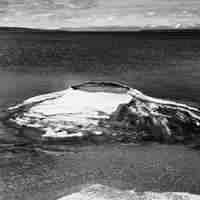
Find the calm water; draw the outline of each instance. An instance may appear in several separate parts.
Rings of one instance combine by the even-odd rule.
[[[74,84],[80,83],[84,81],[116,81],[128,85],[154,97],[173,99],[187,102],[200,103],[200,33],[0,33],[0,104],[21,101],[31,96],[65,89]]]
[[[200,107],[200,33],[0,33],[0,108],[4,108],[33,96],[66,89],[72,85],[89,81],[113,81],[128,85],[150,96],[180,101]],[[106,183],[112,187],[117,182],[122,187],[130,189],[137,188],[166,191],[186,191],[199,194],[200,189],[199,170],[199,162],[200,152],[180,145],[175,146],[154,144],[149,144],[145,146],[120,146],[120,151],[118,145],[102,147],[70,147],[63,145],[54,146],[33,144],[26,146],[14,145],[18,139],[12,129],[8,130],[0,124],[0,174],[0,200],[4,195],[6,199],[41,199],[45,194],[47,199],[56,199],[62,187],[70,187],[81,183]],[[83,162],[84,155],[87,159]],[[37,192],[37,198],[33,192]]]

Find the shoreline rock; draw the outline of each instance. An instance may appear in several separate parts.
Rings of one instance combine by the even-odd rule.
[[[153,200],[163,199],[168,200],[178,200],[176,199],[185,200],[200,200],[200,196],[188,193],[178,192],[165,192],[161,193],[155,192],[146,191],[141,193],[142,192],[139,193],[134,190],[126,190],[116,189],[106,186],[99,184],[89,184],[83,186],[79,188],[77,188],[77,191],[73,192],[72,193],[68,195],[58,199],[59,200],[113,200],[111,199],[118,200],[142,200],[140,199]]]

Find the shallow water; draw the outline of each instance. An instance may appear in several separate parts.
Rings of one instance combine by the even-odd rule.
[[[0,192],[0,197],[5,197],[2,199],[28,199],[32,200],[41,199],[57,199],[67,195],[78,188],[85,184],[101,184],[112,188],[141,191],[164,192],[188,192],[194,194],[200,194],[199,173],[200,155],[198,151],[193,151],[181,145],[165,145],[154,143],[137,144],[106,144],[102,145],[90,144],[80,145],[52,144],[51,145],[45,144],[39,147],[33,148],[26,146],[18,146],[6,148],[0,152],[1,158],[0,168],[1,170],[1,177],[0,182],[3,193]]]
[[[0,54],[0,108],[6,108],[34,96],[52,92],[64,90],[71,86],[84,82],[95,81],[118,82],[139,90],[149,96],[180,101],[200,108],[200,35],[196,33],[167,34],[163,33],[126,33],[107,34],[103,33],[95,34],[89,33],[43,34],[0,33],[0,45],[2,50]],[[62,196],[64,189],[80,184],[91,183],[101,183],[116,188],[120,186],[129,189],[153,190],[170,191],[183,191],[199,194],[200,188],[199,160],[200,154],[198,145],[194,149],[178,145],[161,145],[156,143],[141,145],[117,145],[97,146],[93,144],[86,144],[89,146],[71,146],[64,144],[51,144],[35,143],[19,136],[16,130],[9,129],[1,124],[0,129],[0,169],[1,173],[0,182],[1,186],[0,195],[14,199],[40,199],[44,198],[55,199]]]

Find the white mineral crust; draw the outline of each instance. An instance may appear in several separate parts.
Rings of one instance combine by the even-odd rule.
[[[200,196],[187,193],[175,192],[163,192],[165,193],[150,192],[138,193],[133,190],[123,190],[115,189],[105,186],[98,184],[90,184],[92,185],[85,186],[77,192],[71,194],[66,196],[59,199],[57,200],[200,200]]]
[[[70,88],[64,91],[52,93],[50,94],[37,96],[29,99],[15,106],[9,108],[10,112],[21,108],[19,107],[28,108],[23,113],[10,120],[24,126],[39,128],[47,132],[42,137],[80,137],[83,135],[83,131],[88,130],[92,130],[95,135],[102,135],[102,130],[98,128],[100,120],[109,120],[111,115],[118,110],[121,105],[127,105],[130,112],[139,117],[150,117],[152,122],[156,126],[162,126],[164,131],[168,136],[172,133],[168,126],[169,120],[173,116],[164,112],[160,112],[160,109],[172,110],[176,111],[176,117],[183,121],[185,121],[186,113],[198,127],[200,123],[200,112],[198,109],[187,106],[187,105],[150,97],[143,94],[139,91],[126,86],[120,85],[115,83],[121,90],[124,89],[124,92],[106,92],[102,91],[94,92]],[[104,86],[98,85],[99,89]]]

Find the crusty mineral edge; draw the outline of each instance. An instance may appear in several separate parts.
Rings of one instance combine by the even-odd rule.
[[[144,192],[139,194],[133,190],[125,190],[115,189],[105,186],[98,184],[94,184],[86,186],[85,186],[77,192],[71,194],[63,197],[57,200],[139,200],[143,199],[148,200],[194,200],[200,200],[200,196],[198,195],[191,194],[187,193],[175,192],[166,192],[162,193],[152,192]]]
[[[128,88],[128,92],[123,93],[101,92],[91,92],[79,90],[79,89],[79,85],[70,87],[70,88],[64,91],[33,97],[16,106],[9,108],[9,110],[14,110],[20,107],[31,105],[28,112],[24,113],[24,118],[18,117],[13,120],[21,125],[25,125],[30,127],[41,128],[47,133],[42,136],[45,137],[56,137],[60,138],[65,137],[81,137],[83,136],[82,132],[78,131],[77,133],[71,134],[67,134],[67,131],[63,131],[61,126],[61,131],[52,129],[53,127],[43,128],[37,123],[33,124],[29,123],[29,119],[32,118],[42,119],[44,117],[48,121],[64,120],[70,124],[64,127],[65,130],[69,126],[75,124],[87,125],[92,124],[96,127],[100,119],[105,118],[109,118],[110,115],[117,110],[118,106],[122,104],[128,104],[133,98],[138,99],[136,107],[132,107],[132,112],[140,112],[140,115],[144,116],[149,113],[143,111],[142,102],[148,102],[149,104],[147,108],[150,112],[159,116],[159,112],[156,111],[158,105],[162,106],[166,108],[175,109],[180,111],[189,113],[192,118],[196,121],[196,125],[200,127],[200,112],[198,109],[190,107],[184,104],[180,104],[172,101],[168,101],[160,99],[150,97],[143,94],[139,91],[126,86],[115,83],[109,83],[111,84],[115,84],[115,87]],[[99,111],[106,114],[100,116]],[[87,84],[94,84],[98,86],[98,83],[89,83]],[[57,127],[59,129],[58,123],[54,123]],[[87,83],[80,84],[85,86]],[[104,85],[107,83],[99,83]],[[77,87],[78,89],[72,89]],[[164,124],[166,122],[162,120]]]

